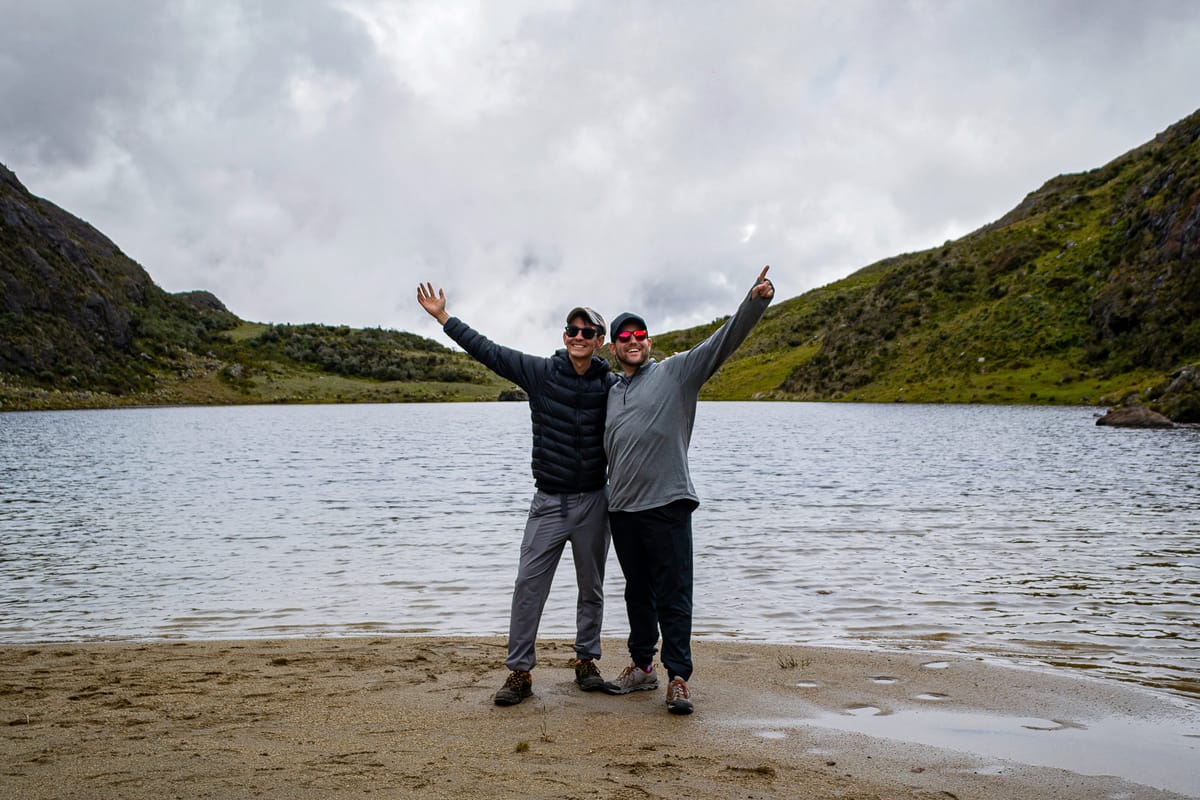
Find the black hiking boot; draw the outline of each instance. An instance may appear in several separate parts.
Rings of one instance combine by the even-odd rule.
[[[582,659],[574,661],[575,675],[575,682],[582,691],[589,692],[607,690],[610,686],[602,677],[593,659]]]
[[[518,704],[524,699],[532,696],[531,675],[530,671],[512,671],[501,688],[494,694],[494,704],[502,706],[510,706]]]

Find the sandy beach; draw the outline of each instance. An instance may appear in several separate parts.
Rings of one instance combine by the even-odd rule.
[[[495,707],[490,698],[505,676],[502,639],[388,637],[5,646],[0,651],[0,793],[11,798],[468,797],[537,798],[851,798],[855,800],[1002,798],[1073,800],[1200,797],[1200,730],[1195,703],[1113,682],[945,656],[704,641],[696,643],[696,671],[691,684],[698,711],[688,718],[668,715],[660,691],[618,697],[582,693],[573,685],[568,642],[541,642],[532,698],[511,709]],[[622,643],[607,640],[602,672],[612,678],[624,663]]]

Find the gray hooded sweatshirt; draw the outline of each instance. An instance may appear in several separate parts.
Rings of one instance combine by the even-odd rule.
[[[699,501],[690,477],[688,454],[699,392],[702,386],[736,350],[749,334],[769,304],[769,299],[751,297],[749,292],[734,315],[708,338],[690,350],[670,356],[661,362],[651,360],[644,364],[631,376],[624,376],[609,390],[604,443],[609,469],[610,511],[642,511],[667,505],[678,500],[690,500],[695,508]]]

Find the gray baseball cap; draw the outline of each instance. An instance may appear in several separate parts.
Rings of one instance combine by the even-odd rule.
[[[593,324],[599,327],[602,334],[606,324],[604,319],[598,312],[591,308],[587,307],[576,307],[567,314],[566,323],[569,324],[575,319],[582,316]]]

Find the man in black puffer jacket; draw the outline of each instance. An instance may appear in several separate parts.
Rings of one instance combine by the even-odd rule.
[[[562,348],[550,357],[533,356],[498,345],[446,312],[445,294],[428,283],[417,287],[418,302],[467,353],[502,377],[518,385],[529,397],[533,434],[532,469],[537,490],[527,519],[512,603],[506,665],[511,673],[494,698],[496,705],[515,705],[531,695],[531,671],[536,662],[535,641],[543,609],[566,542],[570,540],[578,585],[575,683],[584,691],[611,690],[597,669],[603,613],[603,579],[610,539],[605,485],[607,464],[603,442],[608,389],[618,380],[606,361],[595,354],[604,341],[605,322],[596,310],[577,306],[567,316]]]

